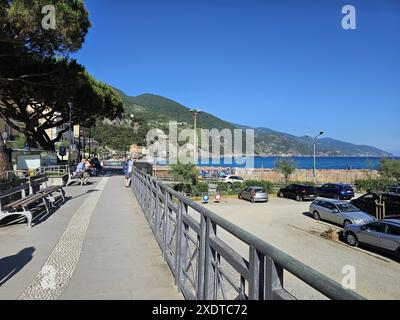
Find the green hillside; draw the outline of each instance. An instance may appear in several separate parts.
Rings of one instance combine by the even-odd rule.
[[[165,130],[169,121],[177,121],[181,127],[193,128],[193,115],[189,108],[175,101],[158,95],[150,94],[144,94],[137,96],[129,96],[117,89],[123,99],[125,111],[128,117],[133,114],[134,118],[145,123],[149,127],[159,127]],[[259,155],[269,156],[276,155],[294,156],[295,155],[311,155],[313,151],[313,144],[310,138],[300,137],[266,128],[255,128],[255,153]],[[322,138],[318,140],[318,155],[331,156],[390,156],[389,153],[373,147],[362,145],[357,145],[329,138]],[[246,129],[250,127],[225,121],[216,117],[211,114],[203,112],[198,116],[198,128],[205,128],[210,129],[215,128],[220,130],[225,128],[232,129],[237,128]],[[138,136],[135,139],[142,142],[144,137]],[[131,143],[138,143],[134,141]]]
[[[172,100],[161,96],[150,94],[143,94],[135,97],[129,97],[125,95],[122,96],[124,100],[125,109],[127,113],[132,113],[141,118],[151,121],[156,121],[167,122],[173,120],[181,123],[185,123],[189,126],[193,126],[193,115],[190,111],[190,109]],[[198,119],[197,124],[199,128],[214,128],[221,129],[226,128],[233,129],[234,126],[206,112],[202,112]]]

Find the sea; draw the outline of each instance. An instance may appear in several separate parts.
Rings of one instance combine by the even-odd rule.
[[[382,158],[378,157],[316,157],[316,165],[317,169],[343,169],[347,170],[352,169],[370,169],[375,170],[379,168],[379,163]],[[225,163],[223,158],[219,159],[211,159],[207,161],[196,164],[201,167],[211,167],[236,168],[234,167],[243,168],[274,168],[277,160],[281,159],[281,157],[254,157],[254,161],[250,158],[239,158],[239,161],[232,160]],[[298,169],[313,169],[313,157],[305,157],[285,157],[285,159],[290,159],[294,161]],[[393,157],[392,159],[400,160],[400,157]],[[161,161],[159,164],[162,165]]]

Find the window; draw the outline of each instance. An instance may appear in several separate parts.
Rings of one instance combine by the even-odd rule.
[[[335,205],[331,203],[323,201],[321,201],[320,203],[320,207],[321,206],[328,209],[332,210],[337,209]]]
[[[340,203],[337,205],[340,211],[343,212],[356,212],[360,210],[351,204],[349,203]]]
[[[381,233],[385,233],[387,225],[383,223],[379,222],[376,222],[366,225],[366,229],[370,231]]]
[[[367,202],[374,202],[375,198],[373,194],[368,194],[361,198],[362,201]]]
[[[400,236],[400,227],[399,227],[392,225],[388,225],[387,233],[391,235]]]
[[[266,193],[266,190],[264,189],[256,189],[255,192],[258,193]]]

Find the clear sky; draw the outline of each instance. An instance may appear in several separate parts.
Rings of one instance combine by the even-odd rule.
[[[152,93],[168,97],[190,107],[198,107],[228,121],[253,126],[267,127],[297,135],[313,134],[325,129],[329,137],[360,144],[369,144],[400,155],[400,0],[326,0],[322,1],[292,0],[85,0],[93,25],[82,49],[75,57],[97,78],[122,90],[129,95]],[[342,30],[342,6],[350,4],[356,8],[357,30]]]

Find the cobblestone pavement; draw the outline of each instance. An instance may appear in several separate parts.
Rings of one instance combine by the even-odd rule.
[[[103,300],[114,299],[182,299],[175,286],[173,278],[166,264],[161,257],[161,253],[144,216],[130,188],[124,188],[124,178],[119,175],[94,179],[91,186],[75,186],[65,188],[70,199],[47,218],[29,229],[23,224],[0,227],[0,236],[2,243],[0,250],[0,278],[10,270],[12,275],[4,281],[0,280],[0,299],[44,300],[49,299],[99,299]],[[22,257],[20,252],[30,252],[30,257]]]
[[[101,196],[105,186],[109,178],[103,178],[99,183],[97,187],[99,192],[91,194],[85,201],[72,218],[60,240],[49,257],[46,263],[30,285],[23,293],[20,298],[22,300],[42,300],[55,299],[62,293],[69,282],[72,276],[79,259],[88,226],[92,215],[95,209],[97,203]]]

